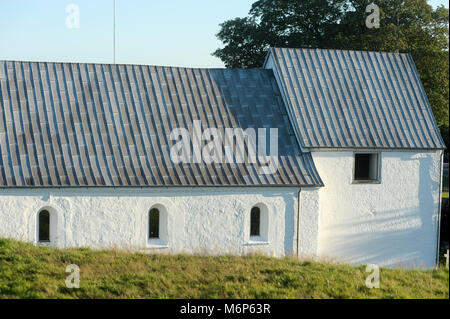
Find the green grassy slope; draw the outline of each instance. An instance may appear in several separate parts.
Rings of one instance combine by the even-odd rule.
[[[291,258],[277,259],[258,256],[238,257],[231,256],[209,257],[178,255],[174,256],[79,249],[58,250],[46,247],[38,247],[12,240],[0,239],[0,298],[449,298],[449,274],[448,269],[422,271],[416,270],[381,269],[380,289],[368,289],[365,285],[366,272],[364,267],[300,261]],[[81,269],[80,289],[69,289],[65,287],[66,269],[67,264],[77,264]]]

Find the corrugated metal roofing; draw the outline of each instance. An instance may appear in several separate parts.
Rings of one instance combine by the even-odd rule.
[[[8,62],[2,61],[0,68],[0,187],[16,187],[139,186],[171,186],[322,185],[310,154],[301,154],[291,127],[272,70],[197,69],[135,65],[79,64],[67,63]],[[259,164],[173,164],[170,158],[170,149],[175,142],[168,137],[175,127],[191,128],[193,120],[200,120],[203,127],[230,128],[278,128],[279,140],[280,167],[275,175],[259,175]]]
[[[274,69],[281,82],[281,89],[286,98],[290,115],[293,120],[297,137],[304,148],[373,148],[396,149],[441,149],[445,147],[436,124],[428,101],[413,61],[410,54],[312,49],[271,48],[266,62],[273,57]]]

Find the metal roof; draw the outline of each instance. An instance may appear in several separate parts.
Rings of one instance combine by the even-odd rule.
[[[413,60],[409,54],[336,50],[271,48],[265,63],[266,68],[270,58],[274,64],[274,71],[279,80],[298,139],[302,147],[309,148],[371,148],[394,149],[441,149],[445,147],[439,132]]]
[[[301,153],[288,119],[272,70],[199,69],[134,65],[123,65],[2,61],[0,67],[0,187],[68,187],[91,186],[250,186],[272,185],[277,186],[321,186],[322,182],[315,168],[311,155]],[[276,174],[263,175],[258,172],[259,165],[246,162],[241,164],[224,163],[218,164],[174,164],[170,158],[170,149],[175,142],[168,137],[172,129],[179,127],[192,128],[193,120],[201,120],[202,127],[229,128],[278,128],[280,164]]]

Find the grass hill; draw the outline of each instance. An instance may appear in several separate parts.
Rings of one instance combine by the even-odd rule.
[[[40,247],[12,240],[0,239],[0,298],[449,298],[449,269],[431,270],[418,270],[380,269],[380,288],[367,289],[365,285],[366,274],[364,266],[354,267],[347,265],[301,261],[291,258],[278,259],[259,256],[248,256],[244,257],[226,256],[217,257],[178,255],[173,256],[112,251],[96,251],[88,249],[66,249],[62,250],[46,247]],[[70,263],[80,266],[80,289],[65,288],[66,268]]]

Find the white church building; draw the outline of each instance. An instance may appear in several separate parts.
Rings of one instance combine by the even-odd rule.
[[[327,259],[357,264],[369,263],[392,267],[433,267],[438,259],[442,170],[444,144],[440,136],[428,101],[411,56],[406,54],[330,50],[271,48],[262,69],[205,69],[136,65],[0,61],[0,237],[59,247],[124,248],[154,253],[231,254],[241,255],[256,252],[272,256]],[[188,132],[192,147],[179,147],[183,132]],[[257,144],[257,156],[250,151]]]

